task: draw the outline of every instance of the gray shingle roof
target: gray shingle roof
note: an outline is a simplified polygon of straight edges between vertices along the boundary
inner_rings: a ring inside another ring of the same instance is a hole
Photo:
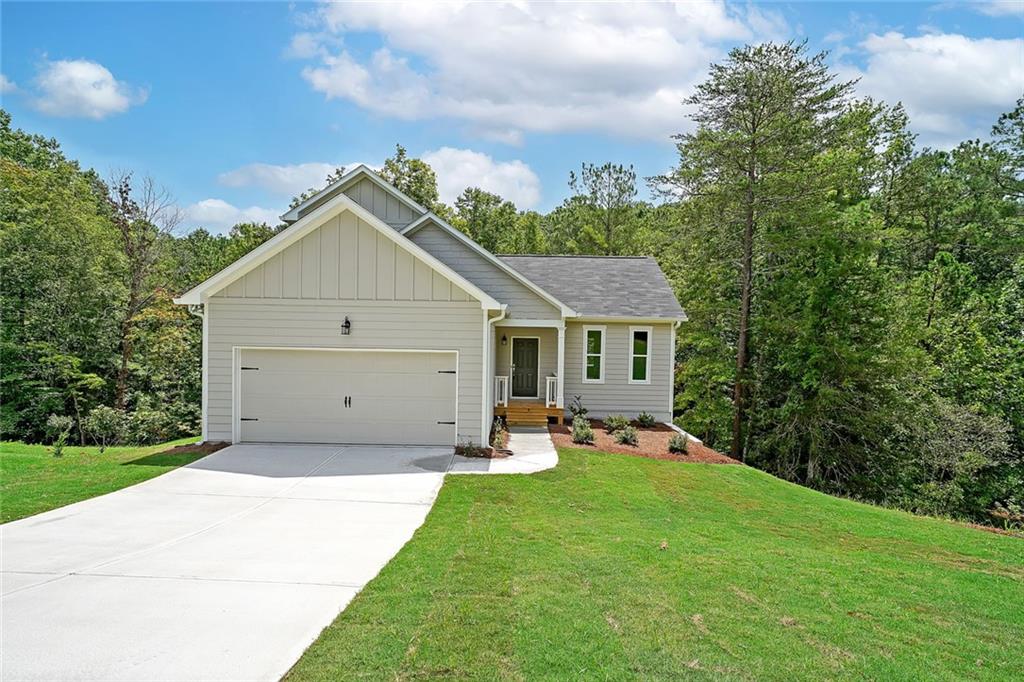
[[[575,256],[536,256],[500,255],[500,259],[556,298],[574,309],[582,316],[659,318],[674,319],[684,318],[685,314],[664,274],[654,259],[649,257]]]

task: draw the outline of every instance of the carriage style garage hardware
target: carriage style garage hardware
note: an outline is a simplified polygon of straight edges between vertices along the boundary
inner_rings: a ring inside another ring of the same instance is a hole
[[[352,324],[347,315],[341,325],[341,335],[350,335],[352,326]]]

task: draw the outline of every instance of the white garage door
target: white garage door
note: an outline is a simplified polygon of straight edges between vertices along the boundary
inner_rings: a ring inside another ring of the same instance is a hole
[[[239,423],[241,442],[339,443],[380,444],[453,445],[456,441],[455,423],[457,382],[455,353],[306,350],[275,350],[240,350]]]

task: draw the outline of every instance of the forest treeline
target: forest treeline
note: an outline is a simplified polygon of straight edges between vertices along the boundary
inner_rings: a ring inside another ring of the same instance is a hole
[[[522,210],[498,195],[470,186],[450,206],[439,202],[434,170],[399,146],[380,171],[386,179],[494,252],[654,255],[668,275],[690,319],[678,329],[676,421],[708,444],[776,475],[819,489],[915,511],[999,524],[1024,524],[1024,99],[994,122],[990,135],[943,150],[920,147],[901,105],[860,98],[827,67],[824,54],[811,54],[799,43],[739,47],[717,65],[681,110],[677,165],[663,176],[639,179],[631,166],[583,164],[569,179],[570,196],[548,214]],[[72,442],[107,440],[153,442],[199,432],[201,322],[170,300],[276,234],[283,225],[239,224],[224,236],[198,229],[183,234],[174,201],[154,181],[124,173],[104,179],[64,156],[57,141],[18,130],[5,111],[0,114],[2,317],[0,428],[4,438],[46,442],[63,429]],[[656,201],[638,198],[645,182]]]

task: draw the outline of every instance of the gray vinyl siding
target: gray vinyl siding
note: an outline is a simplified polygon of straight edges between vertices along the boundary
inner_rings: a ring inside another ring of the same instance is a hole
[[[345,194],[386,223],[397,230],[403,228],[421,215],[420,213],[370,179],[363,177],[343,190]],[[332,192],[306,208],[301,212],[300,217],[307,214],[337,194]]]
[[[219,298],[341,300],[453,301],[462,302],[473,300],[468,293],[350,212],[346,210],[214,295]]]
[[[538,388],[539,397],[543,398],[545,389],[545,378],[556,374],[558,365],[557,354],[557,329],[551,328],[515,327],[508,327],[496,326],[495,343],[495,375],[500,376],[509,376],[512,344],[512,337],[539,337],[538,360],[539,377]],[[507,337],[507,345],[501,345],[501,340],[503,336]]]
[[[575,395],[581,395],[583,406],[587,408],[591,417],[602,418],[611,414],[621,414],[634,419],[642,410],[651,413],[660,421],[671,421],[670,389],[672,384],[672,324],[590,323],[567,322],[566,326],[564,394],[567,406]],[[651,384],[632,384],[628,383],[629,351],[629,326],[648,326],[652,328],[651,352]],[[603,384],[583,383],[583,326],[605,326],[607,336],[605,342],[605,371]]]
[[[431,223],[419,228],[410,236],[411,240],[500,302],[508,305],[508,317],[512,319],[560,319],[561,311],[536,294],[523,284],[435,224]]]
[[[232,440],[233,347],[275,347],[440,350],[458,350],[458,397],[457,432],[460,440],[482,441],[484,318],[480,303],[439,273],[346,211],[215,295],[207,302],[207,439]],[[339,326],[347,315],[352,324],[352,334],[342,337]]]

